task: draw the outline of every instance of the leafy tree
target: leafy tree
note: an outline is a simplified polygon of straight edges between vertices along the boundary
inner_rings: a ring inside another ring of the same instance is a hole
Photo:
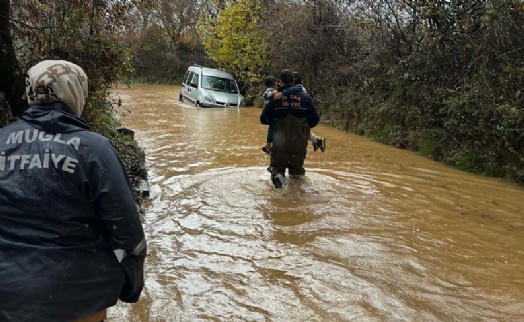
[[[142,7],[137,10],[142,19],[137,19],[137,23],[143,22],[137,25],[125,35],[125,39],[132,42],[131,52],[134,56],[133,65],[135,69],[134,77],[151,82],[158,82],[171,83],[175,81],[179,82],[190,64],[198,64],[214,66],[214,62],[207,58],[197,32],[197,22],[203,12],[207,12],[208,0],[159,0],[149,7]]]
[[[267,65],[267,54],[268,40],[259,30],[259,25],[261,22],[261,14],[263,7],[260,1],[254,0],[239,0],[232,2],[220,1],[216,2],[216,15],[212,14],[203,18],[199,26],[199,30],[203,44],[209,57],[221,67],[227,70],[236,76],[240,83],[247,85],[253,82],[259,81]]]
[[[21,70],[25,71],[31,66],[42,59],[65,59],[77,64],[83,68],[89,79],[89,99],[82,116],[90,124],[92,129],[108,137],[119,152],[133,180],[140,178],[145,179],[144,154],[132,139],[122,134],[119,130],[120,125],[113,113],[113,105],[109,96],[109,88],[121,80],[122,75],[131,72],[131,57],[127,47],[120,42],[120,35],[128,26],[128,13],[135,8],[135,2],[144,5],[151,1],[103,0],[86,1],[74,0],[38,1],[34,0],[12,0],[12,10],[9,16],[11,29],[13,34],[17,59]],[[18,115],[24,110],[21,108],[15,111]]]
[[[196,26],[199,19],[205,8],[205,6],[202,1],[188,0],[161,0],[158,9],[156,16],[159,22],[159,24],[165,31],[167,36],[171,38],[173,44],[177,45],[183,43],[188,43],[194,45],[198,42],[197,30]]]

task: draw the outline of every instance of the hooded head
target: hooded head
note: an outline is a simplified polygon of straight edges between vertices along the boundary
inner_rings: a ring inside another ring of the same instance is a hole
[[[88,96],[88,79],[82,68],[75,64],[64,60],[43,60],[28,70],[26,82],[26,92],[29,105],[43,104],[58,101],[62,101],[80,118]]]

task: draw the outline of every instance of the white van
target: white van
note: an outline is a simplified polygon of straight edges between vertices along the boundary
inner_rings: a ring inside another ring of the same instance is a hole
[[[180,101],[188,100],[197,106],[206,107],[215,107],[244,106],[244,97],[240,94],[237,83],[230,74],[222,70],[209,68],[196,65],[190,66],[185,74],[182,84],[179,96]]]

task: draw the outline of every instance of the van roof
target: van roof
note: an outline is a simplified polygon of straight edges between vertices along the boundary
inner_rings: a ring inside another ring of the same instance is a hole
[[[223,70],[215,69],[206,67],[198,66],[190,66],[194,68],[199,69],[202,71],[202,75],[210,76],[214,76],[222,78],[234,79],[231,74]]]

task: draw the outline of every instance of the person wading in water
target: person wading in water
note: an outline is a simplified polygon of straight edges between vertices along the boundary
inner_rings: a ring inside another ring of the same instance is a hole
[[[273,183],[276,188],[282,187],[284,181],[286,169],[288,169],[290,177],[300,177],[305,174],[305,170],[303,166],[306,155],[306,150],[311,128],[315,127],[319,121],[319,117],[311,98],[307,93],[302,91],[297,93],[285,96],[278,100],[270,99],[260,115],[260,123],[267,125],[273,123],[273,138],[272,151],[269,170],[271,174],[271,178]],[[279,89],[280,93],[294,85],[294,77],[292,71],[286,69],[280,73],[279,78],[281,87]]]

